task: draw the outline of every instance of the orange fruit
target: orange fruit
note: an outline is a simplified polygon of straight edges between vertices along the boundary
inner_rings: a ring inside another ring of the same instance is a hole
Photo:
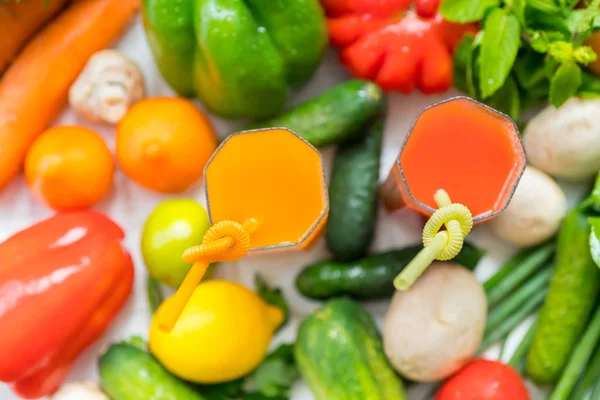
[[[216,148],[216,137],[209,119],[190,101],[179,98],[149,98],[135,103],[118,124],[116,140],[116,158],[123,171],[133,180],[144,187],[163,193],[179,193],[184,191],[197,181],[202,178],[205,165]]]
[[[72,126],[58,126],[46,130],[31,146],[25,160],[25,175],[28,185],[33,193],[51,207],[59,211],[66,210],[88,208],[94,205],[107,194],[111,187],[115,168],[112,156],[103,139],[95,132],[82,127]]]

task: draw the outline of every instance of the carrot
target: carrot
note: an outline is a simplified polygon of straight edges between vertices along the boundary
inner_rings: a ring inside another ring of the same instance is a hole
[[[68,0],[25,0],[20,2],[8,1],[0,4],[0,47],[0,75],[14,59],[27,42],[34,34],[63,8],[66,4]]]
[[[7,185],[10,181],[21,169],[27,150],[33,141],[59,114],[67,102],[69,87],[75,80],[92,54],[110,45],[126,27],[141,5],[141,0],[79,0],[67,9],[35,36],[5,73],[0,81],[0,189]]]

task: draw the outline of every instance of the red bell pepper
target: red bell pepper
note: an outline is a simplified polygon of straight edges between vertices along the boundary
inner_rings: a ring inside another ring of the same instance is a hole
[[[440,0],[371,0],[321,0],[328,15],[328,28],[331,42],[340,49],[340,60],[355,77],[375,81],[383,90],[410,93],[417,87],[424,93],[443,92],[450,88],[453,82],[452,54],[465,33],[477,33],[477,27],[474,23],[463,25],[445,21],[438,11]],[[416,9],[410,9],[414,1]]]
[[[66,376],[71,365],[80,353],[101,335],[122,307],[132,288],[134,272],[131,257],[121,243],[125,235],[120,227],[104,215],[90,211],[78,211],[58,214],[16,234],[0,244],[0,355],[0,381],[8,383],[17,394],[25,398],[40,398],[56,391]]]

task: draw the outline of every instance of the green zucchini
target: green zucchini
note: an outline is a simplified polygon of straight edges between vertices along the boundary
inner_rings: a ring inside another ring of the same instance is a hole
[[[150,353],[126,343],[119,343],[111,346],[99,359],[99,367],[102,389],[113,400],[206,400],[203,396],[194,390],[185,383],[169,373]]]
[[[329,260],[318,262],[304,268],[296,279],[296,287],[304,296],[314,299],[325,299],[345,295],[357,299],[373,299],[390,297],[395,291],[393,280],[418,253],[422,248],[421,244],[411,247],[374,254],[361,259],[349,262],[338,262]],[[451,261],[473,270],[484,255],[483,251],[465,242],[460,254]]]
[[[379,333],[370,315],[362,306],[347,298],[338,298],[330,301],[307,318],[300,327],[295,347],[295,357],[301,375],[313,392],[317,400],[405,400],[406,396],[402,382],[390,365],[383,352],[383,344]]]
[[[289,129],[301,136],[314,146],[318,147],[333,144],[342,143],[359,135],[363,126],[382,110],[384,103],[384,96],[382,90],[375,84],[371,82],[358,80],[349,80],[326,91],[320,95],[274,118],[246,126],[244,130],[275,127],[284,127]]]
[[[381,150],[383,135],[383,120],[379,118],[366,128],[367,132],[364,136],[338,146],[333,166],[329,187],[329,200],[330,208],[326,232],[326,246],[337,260],[353,260],[365,255],[373,239],[376,221],[378,185]]]
[[[600,289],[600,271],[591,257],[588,243],[591,230],[587,217],[575,208],[564,220],[557,239],[556,264],[555,271],[551,281],[548,295],[540,312],[535,336],[528,354],[527,374],[538,384],[554,383],[559,377],[586,326]]]

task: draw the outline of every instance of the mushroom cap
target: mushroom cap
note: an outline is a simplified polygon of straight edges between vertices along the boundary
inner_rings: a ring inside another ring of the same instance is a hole
[[[531,246],[542,243],[553,236],[558,231],[561,222],[567,211],[567,200],[565,194],[553,179],[543,172],[528,165],[524,173],[508,207],[501,213],[489,222],[491,228],[497,236],[506,241],[522,247]]]
[[[437,262],[432,264],[409,290],[395,293],[385,318],[384,329],[384,351],[391,363],[400,374],[415,381],[426,382],[441,380],[451,375],[472,359],[481,342],[485,325],[487,310],[487,301],[483,288],[472,272],[457,264],[446,262]]]
[[[600,99],[589,99],[571,98],[562,106],[558,109],[552,106],[547,107],[530,121],[525,130],[523,141],[529,163],[543,171],[553,176],[572,181],[580,181],[592,178],[600,168],[600,118]]]

